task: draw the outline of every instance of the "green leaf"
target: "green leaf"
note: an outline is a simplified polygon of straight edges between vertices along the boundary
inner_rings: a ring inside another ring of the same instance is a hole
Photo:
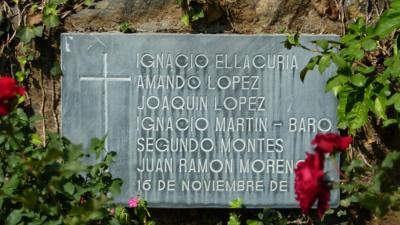
[[[344,199],[340,201],[340,206],[345,207],[346,208],[350,206],[351,202],[349,199]]]
[[[355,23],[351,23],[348,27],[349,30],[353,33],[359,34],[362,33],[362,32],[365,27],[365,19],[361,17],[359,17]]]
[[[349,79],[347,76],[341,75],[337,75],[332,77],[327,81],[327,83],[325,89],[326,92],[331,91],[332,91],[335,96],[336,96],[339,94],[342,87],[342,85],[343,85],[349,81]]]
[[[42,143],[42,141],[39,135],[35,133],[33,135],[32,133],[31,139],[31,143],[37,146],[40,146]]]
[[[181,21],[184,26],[189,26],[190,24],[190,19],[188,14],[184,14],[181,18]]]
[[[366,66],[363,65],[359,66],[355,68],[356,70],[357,71],[362,73],[363,74],[369,74],[375,71],[375,67],[371,66]]]
[[[398,122],[398,120],[396,119],[388,119],[383,121],[383,126],[386,127],[393,124],[397,124]]]
[[[323,40],[318,40],[315,42],[317,46],[324,50],[327,50],[329,46],[329,44],[328,40],[322,39]]]
[[[234,213],[231,213],[229,219],[228,223],[226,224],[229,225],[240,225],[240,219],[238,215]]]
[[[59,26],[60,22],[59,17],[56,15],[51,15],[53,14],[44,16],[43,21],[44,25],[50,28],[53,28]]]
[[[337,111],[339,122],[338,126],[340,129],[344,129],[347,128],[348,124],[348,115],[345,113],[347,112],[346,109],[348,100],[348,96],[349,96],[347,88],[342,88],[346,91],[341,90],[338,95],[338,104]]]
[[[109,225],[121,225],[119,221],[115,218],[113,218],[109,221]]]
[[[382,168],[390,169],[393,168],[394,165],[396,161],[398,161],[400,158],[400,152],[396,151],[392,152],[391,152],[387,154],[384,160],[381,165]]]
[[[356,74],[352,76],[351,79],[352,84],[358,87],[363,87],[365,84],[367,80],[367,78],[361,74]]]
[[[383,97],[378,97],[375,99],[374,108],[374,112],[378,117],[383,119],[387,118],[386,113],[386,102],[387,102],[385,98]]]
[[[263,222],[259,221],[260,220],[256,220],[248,219],[250,220],[246,220],[246,224],[249,225],[264,225]]]
[[[34,30],[28,27],[24,26],[22,26],[17,30],[16,37],[18,37],[22,42],[26,44],[30,42],[34,37],[35,39],[35,34]]]
[[[109,189],[112,194],[116,195],[120,193],[121,191],[121,187],[123,183],[121,179],[117,179],[113,180],[113,181]]]
[[[240,198],[239,198],[232,200],[230,203],[230,208],[242,208],[242,199]]]
[[[97,154],[96,155],[96,159],[98,159],[102,152],[104,151],[105,141],[106,138],[98,139],[100,138],[93,138],[90,143],[89,150],[89,152]]]
[[[353,107],[351,111],[348,114],[349,127],[351,130],[355,130],[363,126],[368,120],[368,108],[367,104],[364,103],[366,102],[357,102]]]
[[[50,71],[50,74],[54,77],[55,77],[61,74],[62,73],[60,65],[61,64],[57,61],[58,62],[54,64]]]
[[[8,215],[7,220],[7,225],[15,225],[17,224],[21,221],[22,217],[22,211],[24,210],[20,209],[18,210],[14,210]]]
[[[345,210],[340,210],[337,212],[337,216],[339,217],[346,216],[347,215],[347,211]]]
[[[77,161],[84,155],[82,149],[81,151],[81,146],[77,145],[73,145],[67,152],[64,156],[65,159],[63,160],[70,161]]]
[[[60,5],[63,4],[64,4],[68,1],[66,0],[50,0],[49,3],[50,5],[54,5],[55,7]]]
[[[346,34],[342,36],[340,40],[341,43],[346,44],[355,39],[360,35],[354,34]]]
[[[395,110],[398,112],[400,112],[400,93],[398,93],[394,94],[392,97],[391,96],[387,102],[387,105],[394,105]]]
[[[75,189],[74,185],[70,182],[69,182],[65,184],[64,185],[63,187],[65,192],[71,195],[73,195],[75,191]]]
[[[22,66],[26,65],[27,61],[27,58],[24,56],[19,56],[18,58],[17,56],[18,63]]]
[[[34,27],[33,30],[35,36],[38,37],[42,37],[44,27],[42,26],[36,26],[38,27]]]
[[[45,4],[44,11],[44,15],[57,15],[58,13],[57,7],[61,4],[63,3],[60,1],[67,1],[65,0],[49,0],[51,1],[47,4]]]
[[[84,0],[84,4],[87,6],[90,6],[93,2],[93,0]]]
[[[362,47],[367,51],[371,51],[376,49],[377,45],[375,40],[365,38],[365,40],[364,38],[361,42]]]
[[[305,69],[304,67],[300,73],[300,78],[303,83],[308,72],[308,70],[305,66]]]
[[[191,21],[196,21],[200,19],[205,17],[204,11],[201,9],[195,9],[195,11],[194,9],[191,17]]]
[[[350,164],[344,169],[346,174],[349,175],[356,172],[356,169],[360,169],[364,167],[365,167],[365,163],[362,160],[358,159],[355,159],[351,160]]]
[[[307,64],[302,70],[300,73],[300,78],[303,83],[304,81],[306,76],[309,70],[313,70],[319,60],[321,56],[315,56],[311,58]]]
[[[318,69],[321,74],[329,67],[330,63],[330,59],[331,59],[329,54],[324,54],[326,55],[323,55],[320,59],[318,63],[319,65]]]
[[[400,28],[400,10],[389,9],[382,14],[375,28],[374,33],[380,37],[383,38],[390,34],[391,33],[396,29]]]
[[[364,58],[364,51],[360,49],[354,49],[354,53],[353,55],[356,60],[360,60]]]
[[[75,161],[70,161],[64,164],[64,168],[63,170],[64,174],[67,178],[73,175],[73,174],[82,172],[86,170],[87,168],[86,166],[79,162]]]
[[[298,33],[293,34],[295,35],[288,35],[287,40],[290,44],[295,46],[299,44],[300,43],[299,40],[300,34]]]
[[[16,77],[18,82],[22,82],[27,78],[28,74],[25,72],[19,71],[15,74],[15,78]]]
[[[20,179],[18,175],[16,174],[14,174],[9,180],[5,182],[3,187],[2,188],[3,193],[7,195],[12,195],[18,186],[20,182]]]
[[[345,59],[339,55],[335,53],[331,53],[331,57],[333,62],[340,68],[348,67],[347,66],[347,64]]]

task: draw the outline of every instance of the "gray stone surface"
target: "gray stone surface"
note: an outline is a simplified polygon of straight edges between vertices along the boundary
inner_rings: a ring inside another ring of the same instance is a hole
[[[292,171],[295,163],[305,158],[305,152],[311,150],[310,141],[318,131],[336,131],[336,100],[333,96],[324,92],[325,83],[333,69],[328,69],[322,77],[316,71],[312,72],[302,84],[298,75],[312,54],[300,49],[286,50],[283,46],[284,36],[274,35],[183,35],[161,34],[79,34],[67,33],[62,35],[62,133],[74,142],[87,145],[92,136],[102,137],[107,134],[106,149],[118,152],[118,157],[111,170],[114,175],[124,180],[123,193],[115,200],[124,204],[129,197],[139,195],[156,207],[227,207],[231,199],[242,198],[245,206],[254,208],[269,207],[298,207],[294,196],[293,183],[294,175]],[[204,150],[184,151],[176,152],[165,150],[165,143],[176,140],[203,143]],[[166,123],[161,130],[147,130],[155,119],[163,119]],[[156,163],[154,170],[141,172],[144,162]],[[187,120],[199,121],[198,128],[185,129]],[[332,37],[326,36],[304,36],[302,40],[305,44],[314,39]],[[167,191],[158,185],[168,181],[176,184]],[[332,205],[338,204],[340,194],[336,190],[332,194]],[[338,177],[329,163],[327,173],[334,178]],[[196,60],[198,66],[185,66],[187,60]],[[166,80],[174,78],[176,88],[171,88]],[[152,87],[146,87],[146,79],[155,81]],[[281,182],[280,190],[273,190],[276,182]],[[208,171],[199,171],[199,161]],[[224,148],[230,149],[227,143],[231,143],[231,152],[223,152]],[[167,107],[157,107],[157,99]],[[149,100],[148,105],[142,109],[143,100]],[[249,161],[250,173],[243,169]],[[158,151],[151,143],[158,140]],[[185,182],[190,184],[190,191],[185,189]],[[242,180],[247,189],[240,190]],[[193,104],[197,105],[198,109],[190,109]],[[224,117],[226,121],[225,126],[221,126]],[[234,128],[227,122],[233,120]],[[253,121],[259,121],[258,126],[254,125]],[[313,120],[318,126],[312,127]],[[149,190],[146,179],[151,185]],[[162,166],[157,166],[158,159]],[[255,181],[260,186],[254,187]],[[207,129],[201,130],[208,124]],[[141,79],[145,81],[142,86]]]

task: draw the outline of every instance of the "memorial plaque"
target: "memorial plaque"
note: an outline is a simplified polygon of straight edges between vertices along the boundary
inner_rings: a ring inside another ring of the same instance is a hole
[[[306,152],[312,150],[310,142],[317,132],[336,132],[336,98],[324,90],[326,81],[333,70],[329,68],[322,77],[316,70],[308,75],[304,83],[300,81],[299,74],[313,54],[298,48],[288,50],[283,47],[284,35],[188,35],[159,34],[62,34],[62,134],[74,142],[87,145],[92,137],[102,137],[107,135],[106,150],[118,152],[118,157],[111,169],[114,175],[124,180],[122,194],[116,198],[116,202],[125,203],[129,197],[140,195],[154,207],[227,207],[232,199],[241,198],[246,206],[251,208],[272,207],[298,207],[294,194],[294,169],[298,161],[304,159]],[[334,37],[309,35],[302,37],[301,41],[306,44],[313,40]],[[338,177],[331,162],[327,162],[328,174],[334,178]],[[339,202],[339,191],[333,191],[331,205]]]

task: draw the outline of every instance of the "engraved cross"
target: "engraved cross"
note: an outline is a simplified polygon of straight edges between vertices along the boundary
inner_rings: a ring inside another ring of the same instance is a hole
[[[104,124],[104,135],[108,135],[107,134],[109,130],[109,122],[108,101],[108,91],[109,93],[108,86],[108,82],[131,82],[131,76],[127,77],[109,77],[108,72],[108,62],[107,64],[108,57],[108,53],[104,53],[103,58],[103,72],[102,77],[88,76],[84,76],[80,77],[80,81],[98,81],[103,82],[104,86],[103,88],[104,90]],[[105,150],[108,151],[108,142],[106,137],[105,144]]]

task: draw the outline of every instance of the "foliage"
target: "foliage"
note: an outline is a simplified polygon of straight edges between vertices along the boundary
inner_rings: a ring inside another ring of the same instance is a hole
[[[393,174],[399,168],[395,165],[400,159],[400,152],[395,151],[388,153],[383,161],[380,165],[376,165],[372,168],[373,174],[371,179],[367,181],[358,175],[363,173],[368,166],[361,160],[353,160],[345,169],[345,175],[347,179],[352,181],[341,184],[339,187],[343,189],[343,192],[348,194],[349,197],[346,198],[341,201],[341,206],[345,208],[349,207],[353,203],[359,204],[363,207],[371,211],[375,214],[379,216],[385,215],[389,210],[400,210],[400,188],[397,180],[395,180]]]
[[[353,133],[367,123],[369,114],[372,114],[386,126],[393,124],[400,126],[400,95],[399,91],[400,79],[400,59],[398,54],[398,50],[400,41],[397,29],[400,28],[400,0],[395,0],[389,9],[383,14],[375,25],[367,25],[363,18],[359,18],[356,22],[349,25],[347,33],[338,40],[323,40],[313,41],[318,49],[311,49],[299,42],[299,35],[291,36],[287,39],[285,44],[289,49],[293,46],[298,46],[319,53],[311,59],[301,73],[301,79],[304,80],[308,71],[318,68],[319,72],[324,73],[327,68],[333,63],[337,66],[337,71],[329,80],[326,87],[326,91],[330,91],[339,98],[338,115],[339,122],[338,127],[342,129],[348,129],[350,133]]]
[[[272,209],[265,208],[262,212],[257,214],[257,219],[247,219],[245,222],[246,225],[283,225],[287,224],[288,221],[279,211]],[[227,223],[227,225],[238,225],[242,224],[242,222],[241,215],[235,212],[233,212],[229,214],[229,219]],[[244,208],[244,206],[242,202],[242,199],[238,198],[239,199],[232,200],[230,204],[230,208],[235,210]]]
[[[49,120],[53,115],[55,130],[59,131],[60,126],[58,117],[57,106],[59,98],[57,91],[57,79],[61,72],[60,68],[59,45],[59,34],[62,30],[62,24],[64,19],[69,15],[91,4],[92,0],[45,0],[41,1],[35,0],[2,0],[0,4],[0,74],[12,76],[25,85],[28,91],[27,99],[29,103],[36,100],[40,100],[40,109],[37,113],[42,116],[40,121],[37,121],[41,129],[40,135],[44,136],[43,142],[47,141],[44,135],[47,128],[44,116],[45,112],[50,109],[46,119]],[[38,92],[41,98],[30,98],[31,88]],[[45,85],[45,80],[52,82],[46,89]],[[46,108],[45,105],[51,105],[51,107]]]
[[[81,146],[74,145],[55,134],[49,134],[48,141],[45,146],[41,145],[40,137],[34,132],[33,127],[34,120],[26,115],[23,110],[19,109],[0,119],[0,223],[12,225],[17,224],[117,224],[116,220],[112,217],[105,207],[112,200],[111,196],[119,193],[123,181],[113,178],[108,169],[115,156],[115,152],[110,152],[101,157],[103,150],[103,140],[93,139],[88,151],[96,156],[101,162],[90,165],[85,164],[81,159],[86,156]]]
[[[257,217],[259,218],[255,219],[252,219],[246,220],[246,224],[249,225],[286,225],[288,222],[289,221],[285,218],[283,216],[279,211],[272,209],[267,209],[269,208],[265,209],[264,208],[263,212],[258,214]]]
[[[113,213],[118,221],[121,225],[139,224],[150,225],[155,225],[154,221],[150,220],[150,214],[148,210],[147,209],[147,202],[142,199],[140,199],[139,203],[136,207],[132,207],[126,208],[122,206],[116,206],[118,207],[112,209]]]
[[[400,125],[400,56],[397,51],[400,46],[400,0],[394,0],[388,9],[383,13],[375,24],[367,24],[363,18],[359,18],[348,26],[346,34],[335,40],[318,40],[313,42],[315,49],[300,42],[299,34],[289,36],[285,43],[286,48],[299,47],[316,53],[301,72],[300,77],[304,82],[308,71],[317,69],[322,75],[331,64],[336,65],[336,73],[327,81],[326,90],[332,92],[338,99],[338,105],[337,112],[339,121],[338,127],[346,130],[351,134],[360,136],[362,129],[373,123],[380,131],[398,129]],[[372,155],[371,164],[367,162],[359,149],[357,153],[361,158],[355,158],[349,153],[344,156],[343,179],[337,186],[343,189],[345,196],[337,213],[338,217],[348,216],[353,211],[357,218],[359,206],[379,216],[385,215],[389,210],[399,210],[399,184],[396,180],[398,168],[397,163],[400,159],[400,153],[396,150],[392,150],[381,144],[378,155]]]
[[[131,33],[132,31],[130,27],[130,23],[126,21],[124,22],[122,22],[119,26],[119,31],[123,33]]]
[[[205,14],[201,4],[198,1],[194,0],[176,0],[176,3],[183,9],[184,13],[181,18],[181,21],[183,25],[188,26],[197,21],[205,17]]]
[[[44,43],[40,41],[52,38],[57,32],[61,23],[63,18],[80,7],[91,4],[92,0],[51,0],[43,1],[25,0],[11,1],[7,0],[0,3],[0,26],[4,28],[0,34],[1,45],[0,52],[2,69],[1,74],[14,74],[20,82],[26,80],[34,68],[41,70],[35,67],[35,61],[46,60],[43,56],[46,55],[40,47]],[[18,68],[8,68],[14,64],[19,65]],[[50,65],[55,65],[55,62],[51,62]]]
[[[150,215],[145,201],[138,198],[131,198],[137,200],[128,212],[123,206],[112,206],[112,197],[121,191],[122,180],[113,178],[109,168],[115,157],[116,152],[105,152],[104,145],[104,139],[93,139],[88,149],[83,151],[82,146],[73,144],[56,134],[48,134],[47,142],[43,145],[40,137],[35,131],[34,127],[35,119],[28,117],[22,109],[12,110],[0,118],[0,224],[14,225],[19,224],[97,224],[143,224],[150,225],[154,223],[149,220]],[[23,96],[18,96],[14,93],[15,97],[23,100]],[[87,162],[94,159],[96,163],[91,164]]]

